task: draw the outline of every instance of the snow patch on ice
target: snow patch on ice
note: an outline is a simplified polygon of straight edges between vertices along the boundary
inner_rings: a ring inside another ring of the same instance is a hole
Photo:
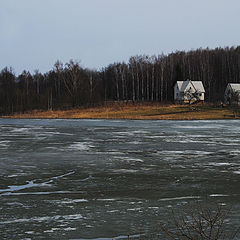
[[[4,221],[0,221],[0,224],[9,224],[16,223],[33,222],[44,222],[59,221],[70,220],[74,220],[83,219],[83,216],[80,214],[75,214],[73,215],[58,215],[52,216],[38,217],[28,218],[16,219]]]
[[[119,199],[110,198],[108,199],[97,199],[97,201],[117,201]]]
[[[212,194],[208,196],[212,197],[228,197],[230,195],[220,194]]]
[[[138,172],[138,170],[130,169],[116,169],[118,170],[113,170],[113,172],[118,173],[134,173]]]
[[[232,164],[230,163],[225,162],[221,163],[217,163],[212,162],[208,163],[208,165],[215,166],[228,166]]]
[[[197,196],[187,196],[183,197],[179,197],[169,198],[164,198],[157,200],[160,201],[169,201],[178,200],[193,199],[198,199],[201,197]]]
[[[144,160],[136,158],[128,157],[122,156],[124,157],[113,157],[116,159],[123,161],[127,161],[140,162],[144,162]]]
[[[88,200],[84,199],[64,199],[63,201],[59,200],[54,200],[50,202],[53,202],[59,204],[68,204],[81,203],[88,202]]]
[[[68,149],[80,151],[87,151],[94,147],[95,146],[90,145],[89,142],[75,142],[66,148],[68,148]]]

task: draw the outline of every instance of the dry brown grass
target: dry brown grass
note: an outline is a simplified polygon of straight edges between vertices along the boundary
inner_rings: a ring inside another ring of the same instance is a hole
[[[156,103],[134,104],[115,103],[113,104],[109,104],[105,106],[92,108],[80,108],[76,109],[64,110],[46,111],[36,110],[22,114],[17,113],[9,116],[4,116],[4,118],[39,118],[41,119],[50,118],[57,119],[55,118],[70,119],[146,119],[153,120],[157,119],[162,120],[193,120],[216,119],[227,119],[240,118],[233,113],[232,109],[228,108],[215,107],[210,105],[200,105],[196,106],[182,105],[165,105]]]

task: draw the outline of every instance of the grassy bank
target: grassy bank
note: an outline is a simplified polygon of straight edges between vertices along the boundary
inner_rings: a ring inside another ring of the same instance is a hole
[[[105,106],[100,107],[88,108],[79,108],[66,110],[44,111],[38,110],[34,110],[30,112],[20,113],[16,113],[12,115],[3,116],[3,118],[50,118],[57,119],[55,118],[70,119],[127,119],[166,120],[193,120],[216,119],[236,119],[240,118],[238,111],[228,107],[223,108],[219,106],[215,106],[207,104],[201,105],[169,105],[141,103],[137,104],[113,103],[115,104],[109,104]]]

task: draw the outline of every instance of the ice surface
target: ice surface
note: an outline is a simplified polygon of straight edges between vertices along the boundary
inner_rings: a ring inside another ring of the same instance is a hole
[[[240,152],[239,148],[240,138],[240,121],[223,121],[146,121],[70,120],[34,120],[0,119],[0,231],[3,239],[19,238],[24,239],[38,237],[44,239],[94,239],[107,238],[124,239],[129,234],[133,235],[137,232],[149,233],[153,230],[158,222],[169,218],[169,211],[185,209],[188,202],[203,201],[207,198],[220,203],[226,208],[230,207],[234,208],[229,217],[229,227],[239,223],[240,213],[239,203],[240,197],[239,183],[240,165]]]

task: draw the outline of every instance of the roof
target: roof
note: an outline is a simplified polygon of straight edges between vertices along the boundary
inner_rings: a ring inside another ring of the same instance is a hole
[[[229,83],[230,86],[233,91],[235,91],[240,92],[240,84],[238,83]]]
[[[177,81],[177,83],[176,83],[180,91],[180,92],[184,92],[189,83],[191,83],[194,89],[199,92],[204,93],[205,91],[204,87],[203,86],[202,81],[197,81],[187,80],[185,81]],[[240,88],[239,89],[240,91]]]
[[[177,81],[176,84],[177,85],[179,90],[181,90],[183,82],[184,81]]]

